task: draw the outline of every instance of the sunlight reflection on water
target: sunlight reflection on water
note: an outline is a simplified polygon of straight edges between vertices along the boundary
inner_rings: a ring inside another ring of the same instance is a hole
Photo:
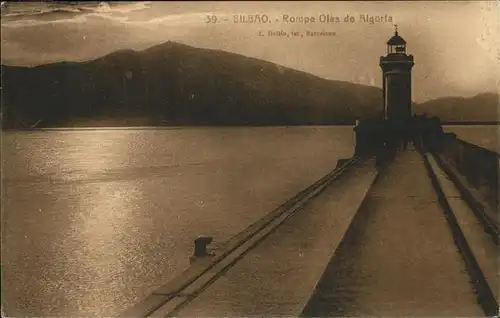
[[[337,159],[353,155],[353,127],[270,127],[264,128],[197,128],[142,130],[103,130],[3,132],[3,143],[3,259],[5,298],[5,311],[11,316],[112,316],[124,310],[187,268],[192,247],[192,239],[201,234],[214,236],[216,243],[225,241],[335,167]]]

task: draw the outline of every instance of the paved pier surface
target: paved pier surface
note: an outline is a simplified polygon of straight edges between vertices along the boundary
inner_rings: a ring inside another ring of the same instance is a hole
[[[290,217],[264,240],[251,250],[231,268],[220,276],[199,295],[179,310],[172,312],[167,308],[158,310],[153,316],[162,316],[166,314],[187,317],[203,316],[210,317],[259,315],[264,316],[298,316],[307,303],[327,265],[358,209],[363,199],[376,177],[376,172],[373,161],[348,170],[316,197],[307,203],[302,210]]]
[[[455,245],[443,211],[437,201],[437,197],[425,167],[423,159],[415,150],[398,153],[394,161],[386,170],[381,172],[341,246],[328,266],[327,270],[314,295],[302,314],[306,316],[460,316],[470,317],[485,316],[477,302],[464,263]]]
[[[427,155],[427,168],[423,156],[413,149],[398,153],[392,163],[377,173],[373,160],[361,162],[349,168],[299,209],[273,221],[278,227],[271,226],[241,246],[241,253],[232,253],[180,292],[175,287],[187,278],[179,277],[180,281],[166,285],[124,316],[162,317],[170,316],[189,317],[276,316],[450,316],[475,317],[484,316],[483,308],[478,302],[470,276],[477,272],[466,266],[471,259],[476,260],[492,290],[498,288],[495,256],[499,254],[495,245],[483,231],[472,212],[458,197],[457,191],[439,168],[432,156]],[[461,253],[455,243],[458,233],[466,239],[471,251],[467,254],[461,246]],[[191,269],[202,266],[206,259],[196,263]],[[498,300],[498,292],[495,290],[493,297]],[[452,211],[444,205],[446,200]],[[427,171],[430,166],[434,174]]]

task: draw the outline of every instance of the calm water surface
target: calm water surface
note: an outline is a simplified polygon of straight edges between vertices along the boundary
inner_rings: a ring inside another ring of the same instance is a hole
[[[116,315],[186,269],[192,252],[192,239],[201,234],[214,236],[215,244],[225,241],[302,189],[333,169],[338,159],[352,156],[354,135],[351,127],[282,127],[278,128],[197,128],[163,129],[63,130],[3,133],[2,157],[3,173],[2,257],[4,310],[10,316],[107,316]]]
[[[456,125],[458,126],[445,126],[444,129],[445,132],[453,132],[460,138],[464,140],[491,150],[493,151],[500,152],[499,135],[500,131],[499,126],[462,126]]]
[[[214,236],[215,245],[228,239],[331,170],[338,159],[352,156],[354,137],[351,127],[277,127],[271,128],[211,128],[62,130],[2,133],[2,206],[2,254],[4,311],[10,316],[111,316],[119,313],[186,269],[192,252],[192,239],[201,234]],[[491,149],[497,149],[497,127],[466,127],[452,126],[445,129],[456,132],[459,137]]]

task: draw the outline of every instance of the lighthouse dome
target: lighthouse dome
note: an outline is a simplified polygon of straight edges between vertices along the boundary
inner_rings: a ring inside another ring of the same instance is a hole
[[[399,36],[397,31],[396,31],[394,36],[392,37],[388,40],[387,45],[405,45],[406,43],[406,41],[400,36]]]

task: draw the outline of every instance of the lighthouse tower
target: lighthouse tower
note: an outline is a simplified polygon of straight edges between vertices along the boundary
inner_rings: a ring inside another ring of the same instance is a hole
[[[411,70],[414,64],[414,60],[412,55],[408,55],[406,51],[406,42],[398,33],[396,25],[394,36],[389,39],[387,43],[387,55],[380,57],[380,64],[383,74],[383,91],[384,95],[383,118],[390,127],[403,127],[412,116],[411,107]]]
[[[384,149],[388,150],[405,149],[409,140],[415,137],[414,130],[416,126],[413,122],[412,118],[411,101],[411,73],[414,63],[413,55],[407,55],[406,42],[398,33],[397,26],[396,27],[394,36],[389,39],[387,43],[387,55],[380,57],[380,65],[383,75],[383,88],[384,100],[383,107],[380,118],[376,119],[366,119],[356,123],[354,130],[356,135],[356,141],[355,154],[358,156],[364,156],[378,154]]]

